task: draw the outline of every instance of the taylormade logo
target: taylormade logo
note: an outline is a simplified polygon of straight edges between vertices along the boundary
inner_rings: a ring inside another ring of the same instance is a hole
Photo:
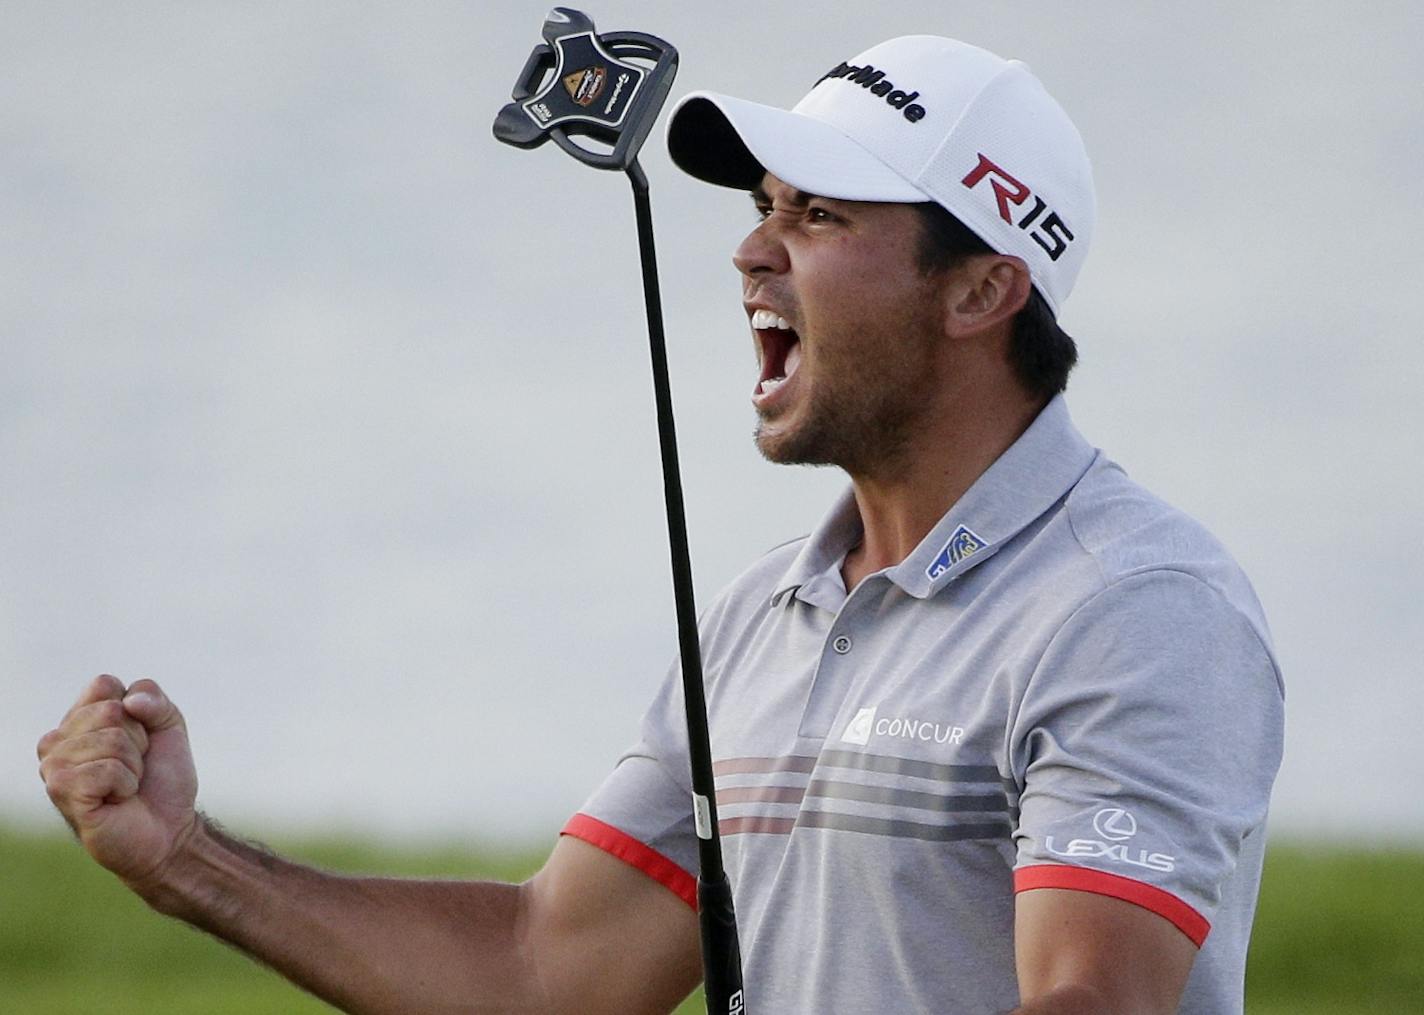
[[[877,717],[878,705],[860,709],[847,725],[841,738],[842,742],[863,746],[867,745],[872,737],[877,736],[931,743],[956,745],[962,742],[965,731],[963,727],[945,723],[901,717]]]
[[[818,80],[817,85],[829,79],[843,79],[867,89],[872,94],[884,98],[888,105],[901,111],[906,120],[917,124],[926,114],[926,109],[913,101],[920,96],[918,91],[906,92],[885,77],[885,72],[868,64],[858,67],[842,62]]]
[[[618,100],[625,86],[628,82],[631,75],[625,72],[619,75],[612,95],[604,109],[605,114],[610,114]]]

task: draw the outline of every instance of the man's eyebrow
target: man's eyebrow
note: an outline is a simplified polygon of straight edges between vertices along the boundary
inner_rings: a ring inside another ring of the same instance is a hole
[[[797,207],[802,207],[808,204],[818,196],[798,189],[792,189],[787,199],[787,203]],[[759,185],[749,192],[752,200],[758,206],[768,205],[773,203],[770,196],[763,186]]]

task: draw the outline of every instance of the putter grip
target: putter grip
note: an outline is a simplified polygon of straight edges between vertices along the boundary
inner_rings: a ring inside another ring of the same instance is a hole
[[[704,991],[709,1015],[745,1015],[741,958],[731,888],[724,872],[712,881],[699,878],[698,889],[704,973]]]

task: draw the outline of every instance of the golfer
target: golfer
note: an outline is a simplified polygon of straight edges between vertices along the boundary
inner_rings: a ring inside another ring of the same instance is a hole
[[[946,38],[901,37],[832,65],[791,112],[705,92],[686,96],[671,117],[667,143],[676,163],[697,178],[750,193],[760,220],[733,255],[759,370],[752,389],[757,447],[772,462],[837,465],[850,483],[812,532],[758,559],[709,606],[700,620],[712,747],[727,870],[734,885],[751,1015],[821,1015],[850,1012],[1057,1015],[1241,1012],[1244,964],[1262,862],[1267,802],[1282,750],[1283,688],[1262,611],[1240,569],[1202,527],[1140,488],[1074,429],[1063,394],[1077,350],[1057,321],[1091,243],[1096,208],[1088,159],[1076,128],[1026,66]],[[641,737],[567,825],[545,868],[525,885],[338,877],[294,864],[229,835],[195,809],[197,781],[182,713],[154,681],[97,677],[38,749],[49,794],[91,855],[155,908],[229,941],[312,992],[351,1012],[670,1012],[700,977],[695,899],[696,838],[678,674],[673,672],[643,718]]]

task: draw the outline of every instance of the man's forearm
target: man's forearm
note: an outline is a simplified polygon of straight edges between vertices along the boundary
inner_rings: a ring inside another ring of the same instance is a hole
[[[204,819],[175,859],[151,882],[132,885],[156,910],[183,920],[234,945],[311,992],[351,1013],[535,1011],[545,1007],[537,996],[538,984],[522,942],[523,900],[519,886],[483,883],[342,877],[299,866],[229,836]]]

